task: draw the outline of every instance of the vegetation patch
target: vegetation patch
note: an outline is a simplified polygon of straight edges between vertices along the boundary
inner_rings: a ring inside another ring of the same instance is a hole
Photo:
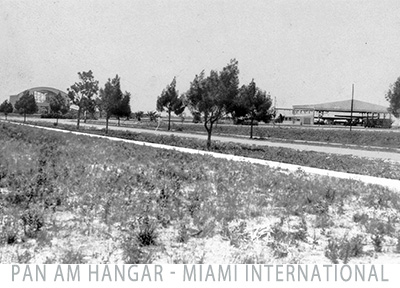
[[[336,171],[392,179],[400,179],[400,165],[397,163],[383,160],[363,158],[353,156],[332,154],[310,151],[300,151],[288,148],[250,145],[214,141],[210,147],[211,151],[228,154],[286,163]],[[127,131],[110,130],[107,135],[113,137],[134,140],[190,148],[201,150],[206,150],[205,141],[194,139],[181,137],[174,135],[169,136],[146,133],[139,133]],[[104,135],[106,130],[86,127],[83,131],[86,132]],[[76,131],[74,126],[63,124],[59,128]],[[43,123],[32,122],[33,125],[51,126],[47,123]]]
[[[293,174],[256,165],[232,162],[205,156],[183,154],[173,151],[136,146],[83,136],[70,135],[2,123],[0,127],[0,204],[0,219],[2,223],[0,234],[0,257],[2,263],[241,263],[298,263],[325,262],[368,263],[381,258],[398,260],[400,195],[380,186],[367,185],[354,181],[309,176],[300,172]]]

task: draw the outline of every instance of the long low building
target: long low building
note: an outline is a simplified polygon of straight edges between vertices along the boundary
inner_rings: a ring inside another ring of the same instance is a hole
[[[347,100],[343,101],[339,101],[307,105],[293,105],[292,108],[275,108],[276,117],[281,123],[291,125],[311,125],[315,124],[342,125],[362,125],[370,127],[390,127],[392,120],[391,115],[386,107],[379,105],[358,100]]]
[[[274,108],[274,111],[276,115],[275,118],[275,123],[280,123],[290,125],[313,125],[314,123],[314,115],[313,111],[309,111],[309,113],[306,113],[306,110],[302,111],[305,113],[301,113],[295,114],[293,108]]]
[[[354,125],[362,125],[370,127],[391,127],[391,115],[388,111],[388,108],[383,106],[358,100],[345,100],[343,101],[338,101],[318,104],[306,105],[293,105],[292,114],[292,118],[310,118],[305,122],[310,122],[310,124],[331,124]]]
[[[24,93],[25,91],[29,91],[29,94],[33,94],[39,110],[38,112],[41,113],[46,113],[50,112],[49,98],[51,95],[55,95],[60,94],[67,99],[68,98],[66,93],[58,89],[50,87],[36,87],[28,89],[27,89],[23,91],[16,95],[10,95],[9,100],[10,98],[10,102],[15,108],[15,104],[18,100]]]

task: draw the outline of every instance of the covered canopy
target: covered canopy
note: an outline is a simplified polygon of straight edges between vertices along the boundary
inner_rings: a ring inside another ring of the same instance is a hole
[[[309,105],[293,105],[293,110],[311,110],[321,111],[344,112],[351,112],[351,104],[352,100],[346,100],[344,101],[340,101]],[[370,112],[377,113],[389,113],[388,108],[383,106],[370,103],[357,100],[353,100],[353,112],[357,112],[362,113],[367,112],[372,113]]]

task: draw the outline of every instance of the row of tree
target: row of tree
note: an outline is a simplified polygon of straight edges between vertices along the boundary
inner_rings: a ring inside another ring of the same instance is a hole
[[[194,117],[201,117],[208,135],[207,140],[207,148],[209,149],[211,145],[211,137],[213,128],[220,119],[229,115],[236,121],[239,119],[246,119],[250,121],[250,138],[253,138],[253,126],[256,121],[260,121],[269,122],[273,116],[273,111],[271,110],[272,102],[271,97],[264,91],[257,87],[253,79],[248,85],[244,85],[239,88],[239,76],[238,61],[233,59],[220,71],[211,70],[209,76],[206,76],[204,71],[194,77],[187,92],[181,95],[176,90],[176,78],[163,90],[157,101],[157,110],[161,112],[165,110],[168,114],[168,130],[170,130],[171,114],[173,112],[177,115],[181,114],[186,107],[190,110]]]
[[[150,122],[155,122],[160,116],[161,115],[156,112],[158,111],[146,111],[148,112],[140,111],[136,111],[131,114],[131,117],[137,119],[135,120],[142,121],[140,120],[144,117],[146,117],[148,118]],[[181,114],[180,114],[181,116],[183,115]]]
[[[229,116],[236,121],[245,119],[250,122],[250,138],[253,138],[253,128],[255,121],[269,122],[274,115],[271,98],[267,93],[259,88],[253,80],[247,85],[239,86],[239,74],[238,63],[237,59],[233,59],[220,71],[211,70],[207,77],[204,70],[194,77],[187,92],[181,95],[176,89],[176,78],[165,88],[157,99],[156,107],[159,112],[168,112],[168,130],[171,130],[171,114],[181,115],[187,107],[195,118],[203,121],[208,136],[207,141],[207,148],[211,147],[211,137],[214,125],[222,118]],[[68,100],[60,94],[50,96],[49,101],[51,113],[57,114],[57,123],[59,117],[69,111],[71,103],[78,107],[77,116],[77,129],[79,129],[81,116],[89,113],[93,113],[98,109],[101,113],[105,112],[107,134],[110,117],[117,117],[119,126],[120,118],[131,116],[130,98],[132,94],[128,92],[122,93],[120,85],[120,78],[117,74],[114,79],[108,79],[103,88],[99,88],[99,82],[94,79],[93,73],[90,69],[88,72],[78,72],[79,80],[68,89]],[[36,113],[38,108],[34,97],[27,89],[15,104],[15,108],[7,99],[0,106],[0,111],[7,115],[15,110],[24,115],[24,123],[28,114]],[[390,104],[389,111],[396,117],[400,117],[400,76],[385,95]],[[156,112],[150,111],[148,115],[151,121],[155,121],[158,116]],[[134,115],[139,121],[144,115],[144,111],[139,111]]]
[[[117,74],[114,79],[108,79],[104,87],[99,89],[99,82],[94,79],[93,73],[90,69],[88,72],[78,72],[79,81],[75,83],[69,88],[67,89],[69,98],[72,104],[76,105],[78,107],[77,124],[77,129],[79,129],[81,116],[84,113],[86,122],[86,113],[94,113],[97,108],[101,113],[105,112],[106,122],[106,133],[108,133],[108,125],[110,117],[115,116],[118,120],[118,126],[120,123],[120,117],[130,117],[131,113],[130,102],[131,94],[128,92],[122,93],[120,86],[120,78]]]
[[[109,79],[103,88],[99,88],[99,82],[94,79],[93,73],[90,69],[88,72],[78,72],[79,81],[73,84],[67,91],[68,98],[63,97],[60,93],[56,95],[51,95],[47,98],[50,108],[50,113],[55,115],[58,124],[58,118],[62,115],[70,111],[70,104],[76,105],[77,109],[77,129],[79,129],[81,116],[84,115],[85,123],[87,113],[94,114],[97,108],[101,113],[104,112],[106,119],[106,131],[108,134],[108,122],[111,116],[118,118],[118,126],[120,123],[120,118],[125,117],[130,117],[131,113],[130,101],[131,95],[129,92],[122,93],[120,86],[120,78],[117,74],[114,79]],[[7,100],[0,105],[0,111],[7,115],[15,110],[19,113],[24,115],[24,122],[26,122],[26,115],[35,113],[39,110],[34,97],[27,89],[20,98],[15,102],[15,107]]]
[[[261,121],[268,122],[272,117],[271,107],[272,103],[270,96],[264,91],[257,87],[253,79],[249,84],[239,88],[239,74],[238,63],[237,59],[233,59],[220,71],[212,70],[209,76],[205,76],[204,70],[191,81],[189,91],[181,95],[176,89],[176,78],[164,89],[157,100],[156,107],[159,112],[166,111],[168,115],[168,131],[171,127],[171,114],[182,115],[186,107],[196,116],[201,117],[208,135],[207,142],[207,148],[211,147],[211,137],[213,128],[220,119],[228,115],[236,119],[244,118],[250,120],[250,137],[253,138],[253,126],[255,121]],[[116,116],[119,122],[121,117],[127,117],[131,116],[130,100],[131,94],[128,92],[122,93],[120,86],[120,79],[118,75],[114,78],[108,80],[104,87],[99,89],[99,82],[94,79],[92,71],[78,73],[80,81],[72,85],[68,90],[68,95],[70,102],[78,107],[77,128],[79,129],[81,114],[94,113],[95,109],[105,113],[106,123],[106,134],[108,130],[109,117]],[[157,115],[152,111],[148,116],[155,119]],[[136,117],[139,121],[141,116],[137,113]]]

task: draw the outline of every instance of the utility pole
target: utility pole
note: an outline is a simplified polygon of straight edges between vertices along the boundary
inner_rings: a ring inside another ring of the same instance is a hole
[[[272,117],[276,118],[276,97],[275,95],[274,100],[272,112],[274,116]],[[270,92],[267,93],[268,97],[271,97]]]
[[[352,131],[352,126],[353,114],[353,110],[354,94],[354,84],[352,84],[352,92],[351,107],[351,112],[350,127],[350,131]]]

